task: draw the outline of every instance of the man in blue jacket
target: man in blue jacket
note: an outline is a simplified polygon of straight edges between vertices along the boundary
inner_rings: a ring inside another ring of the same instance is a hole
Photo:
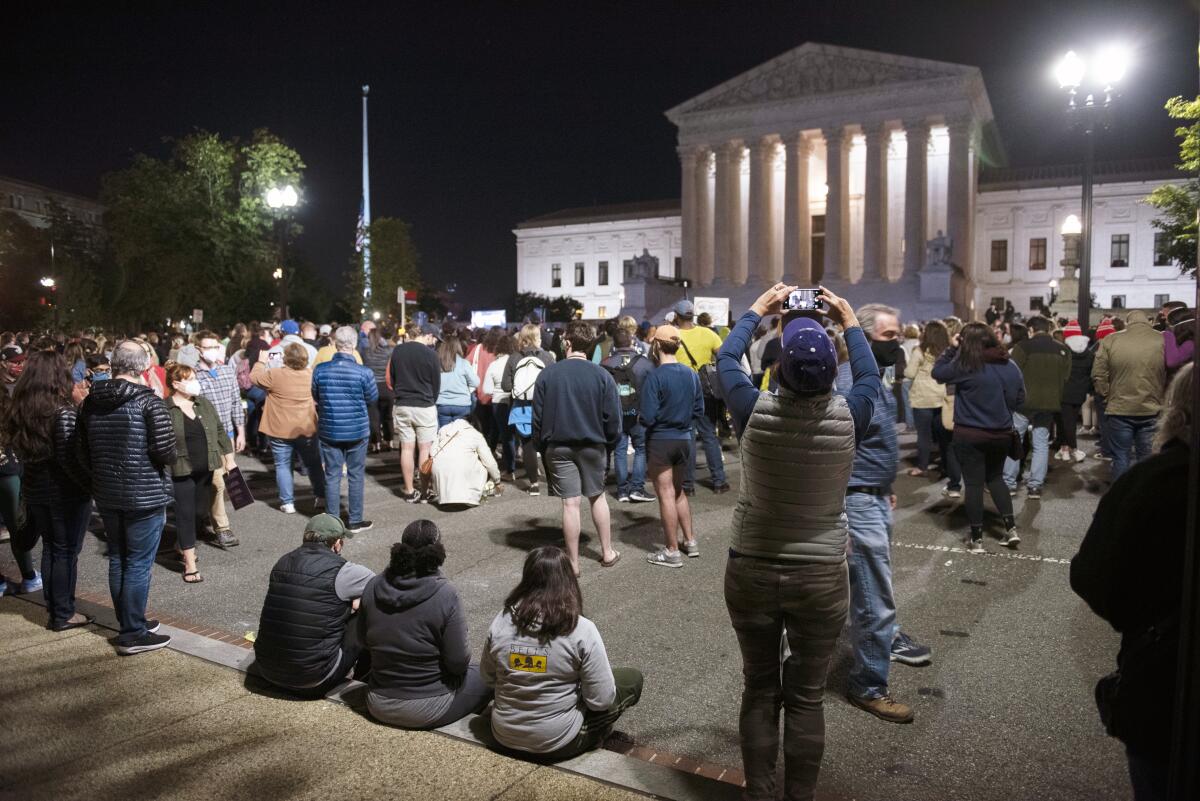
[[[320,447],[326,473],[326,510],[336,517],[340,508],[341,478],[344,464],[347,470],[349,518],[347,530],[356,533],[371,529],[372,523],[363,518],[363,497],[366,457],[369,435],[368,404],[378,401],[378,390],[373,371],[356,363],[355,356],[358,340],[357,334],[352,327],[342,326],[334,332],[335,354],[331,360],[318,365],[313,374],[312,393],[317,406]]]

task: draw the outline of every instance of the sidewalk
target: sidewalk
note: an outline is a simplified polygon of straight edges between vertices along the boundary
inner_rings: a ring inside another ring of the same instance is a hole
[[[98,625],[59,634],[46,630],[43,608],[25,599],[0,598],[0,700],[4,717],[0,729],[0,797],[3,801],[215,798],[272,801],[287,799],[452,799],[633,801],[649,797],[559,768],[539,766],[495,754],[479,745],[436,732],[411,732],[375,724],[347,706],[330,701],[297,701],[251,691],[244,673],[173,649],[131,657],[118,657],[108,640],[113,632]],[[196,636],[178,632],[183,645]],[[604,759],[630,759],[608,753]]]

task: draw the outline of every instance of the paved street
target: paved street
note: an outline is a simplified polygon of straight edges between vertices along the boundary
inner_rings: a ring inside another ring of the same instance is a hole
[[[1055,462],[1041,503],[1016,499],[1023,541],[1019,552],[1006,551],[990,539],[988,556],[967,555],[957,541],[966,521],[958,504],[942,500],[937,482],[900,477],[893,562],[901,625],[911,636],[934,647],[934,665],[919,669],[893,665],[892,694],[916,707],[917,720],[911,727],[885,724],[849,706],[842,697],[849,656],[844,641],[827,687],[828,742],[821,782],[822,797],[833,799],[1122,799],[1128,797],[1122,749],[1100,729],[1092,701],[1094,680],[1111,669],[1118,639],[1068,589],[1068,564],[1090,520],[1107,466],[1090,460],[1079,466]],[[702,486],[694,506],[702,556],[678,570],[655,569],[642,559],[660,541],[656,504],[612,506],[620,564],[601,569],[594,535],[585,545],[582,583],[586,614],[599,625],[614,664],[638,666],[647,676],[644,698],[618,725],[639,744],[719,765],[740,768],[735,728],[741,683],[739,655],[722,600],[722,579],[734,493],[716,497]],[[451,513],[399,501],[400,477],[394,453],[370,459],[366,508],[377,526],[349,543],[344,555],[378,570],[386,565],[389,548],[409,521],[428,515],[441,525],[449,557],[445,566],[467,606],[474,648],[517,579],[525,552],[538,545],[559,542],[557,499],[513,492],[472,511]],[[240,459],[261,502],[232,515],[241,546],[229,552],[201,546],[202,585],[186,586],[166,560],[156,567],[150,603],[155,610],[237,632],[254,630],[272,562],[300,541],[305,515],[286,516],[276,511],[273,474],[250,458]],[[102,543],[90,538],[80,559],[80,591],[103,595],[107,586]],[[312,509],[306,481],[298,478],[298,509]],[[740,474],[734,460],[729,473],[735,487]],[[905,452],[911,452],[912,436],[904,435]]]

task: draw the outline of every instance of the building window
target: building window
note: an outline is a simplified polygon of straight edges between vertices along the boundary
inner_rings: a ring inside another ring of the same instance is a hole
[[[551,285],[555,288],[559,288],[562,286],[561,265],[555,262],[551,267]]]
[[[1040,296],[1032,296],[1029,300],[1029,310],[1035,312],[1040,311],[1044,308],[1045,299]]]
[[[1111,254],[1110,267],[1128,267],[1129,251],[1129,234],[1113,234],[1111,238]]]
[[[1005,299],[999,296],[990,298],[990,306],[995,309],[1002,311],[1005,307]]]
[[[1168,234],[1164,232],[1156,232],[1154,235],[1154,257],[1153,264],[1156,266],[1166,266],[1171,264],[1171,260],[1167,253],[1169,242]]]
[[[1047,246],[1047,238],[1031,238],[1029,248],[1029,270],[1042,270],[1046,269]]]
[[[1007,270],[1007,240],[991,240],[991,251],[990,270],[993,272],[1002,272]]]
[[[574,285],[577,287],[581,287],[585,285],[585,267],[583,262],[576,262],[574,269]]]
[[[1126,295],[1114,295],[1111,299],[1111,309],[1122,309],[1126,308]]]
[[[597,312],[598,318],[601,319],[607,318],[607,310],[606,306],[602,305],[597,307]]]
[[[602,286],[607,286],[609,282],[608,261],[600,261],[598,267],[598,284]],[[599,316],[603,317],[606,316],[602,314]]]
[[[11,208],[18,210],[23,210],[23,198],[20,196],[14,194],[10,196],[10,204]]]
[[[1155,294],[1154,306],[1157,308],[1161,308],[1166,303],[1170,302],[1170,294]]]
[[[673,277],[678,278],[682,278],[682,260],[680,256],[676,256],[674,259],[674,270]],[[656,277],[661,277],[660,275],[656,275]]]

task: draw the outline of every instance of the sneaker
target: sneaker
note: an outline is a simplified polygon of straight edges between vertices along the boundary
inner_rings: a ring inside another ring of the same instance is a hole
[[[1008,528],[999,543],[1003,546],[1015,549],[1020,542],[1020,538],[1016,527],[1014,526]]]
[[[400,497],[406,502],[412,504],[420,503],[422,499],[422,495],[420,491],[414,489],[412,492],[402,492]]]
[[[1055,452],[1054,457],[1055,460],[1065,461],[1069,461],[1071,457],[1070,451],[1059,450]]]
[[[630,495],[625,493],[620,493],[617,497],[618,502],[625,503],[630,502]]]
[[[171,640],[170,636],[147,633],[136,640],[127,644],[118,644],[117,649],[118,653],[122,655],[130,655],[157,650],[165,647],[170,644]]]
[[[963,544],[966,544],[969,553],[978,554],[986,553],[983,543],[983,539],[981,538],[970,538]]]
[[[960,499],[962,495],[961,489],[946,487],[942,491],[942,496],[951,499]]]
[[[38,592],[43,589],[43,582],[40,573],[35,572],[35,576],[31,579],[21,581],[19,594],[28,594]]]
[[[1076,462],[1083,462],[1087,457],[1086,453],[1083,450],[1075,449],[1072,454],[1073,457]]]
[[[346,527],[349,532],[356,534],[370,530],[373,526],[373,521],[362,520],[364,521],[351,522]]]
[[[914,712],[910,706],[896,701],[887,695],[876,698],[868,698],[847,693],[847,698],[851,704],[885,721],[903,724],[911,723],[914,718]]]
[[[1101,461],[1110,462],[1112,461],[1112,457],[1105,454],[1101,451],[1097,451],[1093,454],[1093,458]]]
[[[1040,487],[1027,487],[1026,496],[1028,500],[1040,500],[1042,496],[1042,491]]]
[[[890,657],[891,661],[899,662],[906,665],[915,666],[928,665],[931,661],[931,649],[914,641],[900,630],[892,643]]]
[[[657,501],[657,497],[640,490],[636,490],[629,495],[629,500],[636,503],[652,502]]]
[[[153,634],[158,632],[160,628],[160,621],[157,619],[145,619],[145,627],[148,632]]]
[[[222,530],[217,532],[217,546],[225,549],[237,546],[240,544],[238,539],[234,536],[230,530]]]
[[[715,485],[713,489],[713,494],[723,494],[728,492],[732,489],[728,482],[723,482],[723,483]]]
[[[672,568],[681,568],[683,563],[683,558],[681,554],[678,550],[673,553],[669,552],[665,547],[661,547],[658,551],[647,556],[647,562],[654,565]]]
[[[693,541],[687,541],[680,544],[680,549],[683,554],[690,558],[698,558],[700,555],[700,550],[696,541],[692,540]]]
[[[286,503],[280,505],[280,511],[285,514],[296,514],[296,509],[294,503]]]
[[[538,483],[531,483],[528,490],[528,495],[532,497],[540,496],[540,489]]]

